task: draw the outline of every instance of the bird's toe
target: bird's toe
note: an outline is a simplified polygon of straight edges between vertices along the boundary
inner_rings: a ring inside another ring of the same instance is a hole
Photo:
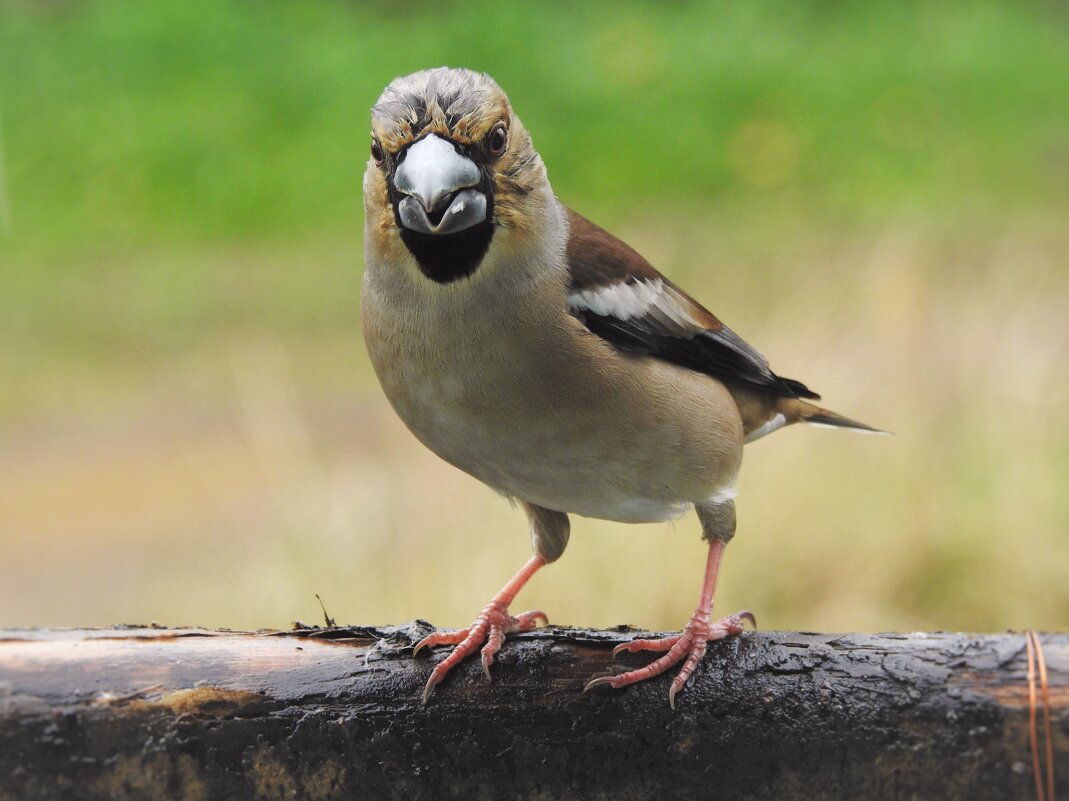
[[[661,675],[677,664],[682,664],[669,689],[669,704],[674,710],[676,697],[683,689],[705,655],[707,644],[742,632],[746,621],[756,626],[755,618],[751,612],[743,611],[713,622],[709,622],[707,613],[697,613],[679,634],[650,639],[639,638],[616,646],[613,650],[613,657],[625,652],[632,653],[646,651],[662,653],[660,657],[640,668],[610,676],[597,677],[585,685],[584,693],[596,687],[607,686],[617,689]]]

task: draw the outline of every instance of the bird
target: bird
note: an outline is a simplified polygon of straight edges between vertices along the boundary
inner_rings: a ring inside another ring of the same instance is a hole
[[[533,575],[562,556],[570,538],[570,514],[631,524],[670,520],[695,509],[708,550],[696,611],[677,635],[632,640],[613,651],[660,653],[645,667],[592,679],[584,689],[624,687],[679,668],[668,689],[671,707],[702,659],[708,643],[738,634],[757,621],[749,610],[714,620],[712,611],[721,558],[737,527],[734,500],[744,445],[797,422],[871,432],[879,430],[818,406],[819,396],[801,382],[776,375],[760,353],[624,242],[563,204],[552,190],[545,165],[502,88],[485,72],[439,66],[390,81],[372,108],[370,155],[363,179],[365,260],[361,297],[362,330],[370,360],[386,397],[409,431],[436,455],[521,505],[528,519],[533,555],[464,630],[434,632],[415,645],[414,652],[444,644],[453,648],[432,670],[422,694],[424,705],[451,669],[479,650],[485,677],[506,636],[549,623],[542,610],[511,614],[512,600]]]

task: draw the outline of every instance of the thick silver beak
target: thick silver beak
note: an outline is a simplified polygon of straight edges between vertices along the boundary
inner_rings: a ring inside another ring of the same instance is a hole
[[[473,161],[457,153],[452,144],[436,135],[430,135],[410,146],[394,177],[394,187],[405,196],[398,205],[398,212],[402,225],[411,230],[427,234],[450,234],[470,228],[486,219],[487,200],[484,194],[472,188],[481,181],[481,173]]]

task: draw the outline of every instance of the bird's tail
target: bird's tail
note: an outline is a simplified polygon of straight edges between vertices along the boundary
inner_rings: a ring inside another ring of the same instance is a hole
[[[837,413],[817,406],[808,402],[798,400],[798,421],[813,425],[837,428],[843,428],[864,433],[887,435],[892,433],[846,417]]]

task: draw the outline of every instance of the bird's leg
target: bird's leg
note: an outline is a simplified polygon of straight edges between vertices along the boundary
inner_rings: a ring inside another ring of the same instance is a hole
[[[469,628],[454,632],[434,633],[415,645],[414,654],[425,647],[443,644],[456,645],[454,649],[433,671],[426,685],[422,698],[425,705],[435,688],[451,669],[481,646],[482,664],[487,681],[490,677],[489,669],[507,634],[532,630],[539,622],[548,623],[548,617],[541,611],[529,611],[514,617],[509,614],[508,608],[520,590],[537,570],[560,557],[569,540],[570,524],[566,514],[541,507],[521,500],[520,504],[528,517],[534,555],[488,604]]]
[[[506,634],[534,629],[540,621],[544,624],[548,623],[548,617],[541,611],[529,611],[514,617],[508,612],[508,607],[532,575],[547,562],[541,554],[535,554],[512,578],[483,609],[469,628],[453,632],[437,632],[421,640],[414,648],[413,655],[424,648],[444,644],[456,645],[451,653],[434,668],[423,692],[422,703],[427,703],[435,688],[451,669],[481,646],[482,666],[488,681],[490,677],[489,669],[495,655],[500,648]]]
[[[747,620],[756,627],[755,618],[751,612],[743,611],[711,622],[711,614],[720,562],[727,542],[734,530],[734,505],[728,510],[723,510],[714,516],[722,522],[730,521],[730,534],[709,537],[709,549],[701,594],[696,611],[680,634],[658,639],[637,639],[617,646],[613,651],[614,656],[622,652],[654,651],[667,653],[642,668],[611,676],[600,677],[589,682],[584,688],[584,692],[598,686],[607,685],[617,689],[660,675],[679,663],[683,663],[669,690],[669,704],[675,709],[675,698],[704,656],[708,642],[716,641],[743,631],[743,622]],[[699,513],[708,535],[710,528],[709,515],[699,508]]]

